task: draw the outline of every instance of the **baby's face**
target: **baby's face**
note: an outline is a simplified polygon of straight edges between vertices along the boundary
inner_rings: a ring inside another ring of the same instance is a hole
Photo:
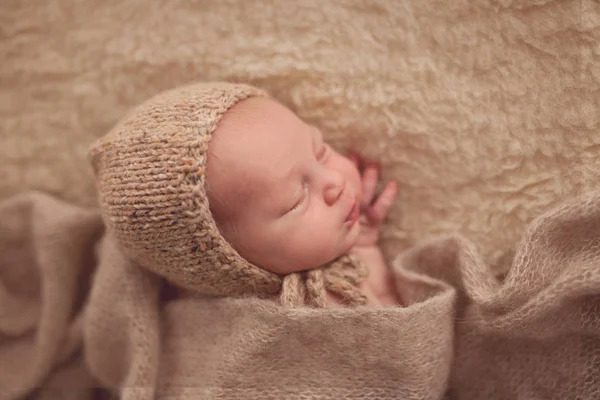
[[[213,214],[226,240],[247,260],[270,271],[283,274],[319,267],[347,252],[356,241],[359,231],[358,217],[361,183],[359,174],[352,162],[335,151],[325,143],[319,130],[305,123],[289,110],[275,101],[264,98],[250,98],[239,103],[226,113],[211,139],[207,169],[208,191]]]

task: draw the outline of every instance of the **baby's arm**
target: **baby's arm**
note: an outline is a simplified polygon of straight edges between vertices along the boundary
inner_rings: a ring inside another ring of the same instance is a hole
[[[367,280],[359,285],[360,290],[368,298],[368,305],[373,306],[389,306],[400,305],[400,300],[393,282],[393,278],[381,251],[378,246],[363,248],[354,247],[350,252],[359,258],[369,266],[369,275]]]

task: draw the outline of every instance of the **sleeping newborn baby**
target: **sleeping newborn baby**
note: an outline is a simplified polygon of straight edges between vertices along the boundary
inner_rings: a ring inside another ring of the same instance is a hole
[[[357,157],[345,158],[324,142],[321,132],[316,128],[305,123],[288,109],[270,98],[260,96],[243,100],[232,107],[223,117],[213,135],[208,152],[207,179],[209,200],[216,222],[224,236],[248,261],[279,274],[284,274],[311,269],[325,264],[345,253],[355,254],[370,267],[369,278],[361,287],[371,305],[389,305],[397,303],[385,263],[377,244],[379,227],[396,195],[397,187],[393,182],[387,185],[373,203],[378,170],[373,164],[365,166],[361,181],[358,168],[360,161]]]
[[[289,287],[304,281],[307,293],[338,287],[326,293],[328,305],[337,305],[346,302],[342,295],[353,281],[343,278],[346,270],[326,267],[347,254],[368,266],[368,279],[353,282],[370,306],[398,305],[396,292],[382,254],[377,245],[379,228],[397,194],[397,184],[387,183],[379,196],[374,195],[379,172],[374,164],[363,165],[358,156],[344,157],[325,143],[319,130],[307,124],[262,90],[246,85],[222,83],[203,83],[175,89],[158,95],[135,109],[91,149],[90,155],[98,181],[99,198],[107,228],[130,259],[194,294],[235,296],[256,295],[263,297],[284,296]]]

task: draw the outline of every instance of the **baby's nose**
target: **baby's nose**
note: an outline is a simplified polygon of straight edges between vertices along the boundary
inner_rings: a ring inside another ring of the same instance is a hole
[[[338,200],[342,193],[345,187],[345,181],[342,176],[336,171],[330,171],[327,175],[327,182],[326,182],[324,195],[326,204],[330,206],[334,204]]]

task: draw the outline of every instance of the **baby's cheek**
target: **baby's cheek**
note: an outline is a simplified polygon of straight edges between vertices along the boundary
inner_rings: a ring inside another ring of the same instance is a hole
[[[334,234],[332,227],[324,217],[320,219],[300,222],[296,227],[293,234],[289,238],[286,245],[286,253],[294,258],[296,264],[302,269],[311,269],[319,266],[329,261],[329,259],[336,246],[333,240]]]

